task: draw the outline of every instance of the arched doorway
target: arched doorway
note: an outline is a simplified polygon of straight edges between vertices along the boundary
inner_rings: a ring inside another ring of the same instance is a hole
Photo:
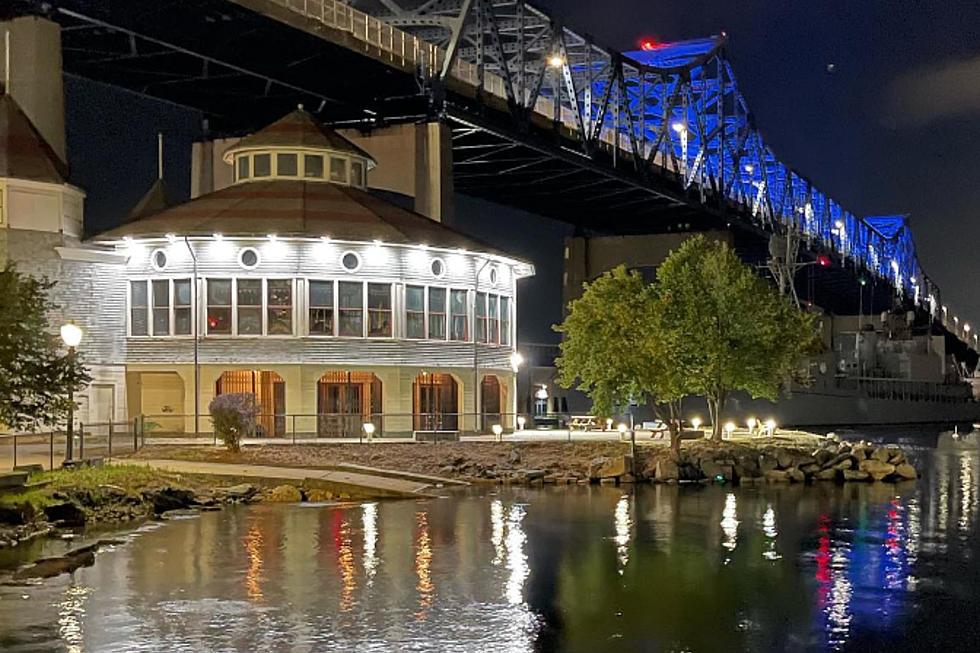
[[[377,435],[383,434],[382,411],[382,382],[376,375],[367,372],[331,371],[323,374],[317,382],[317,437],[356,437],[360,435],[364,423],[370,421],[375,425]]]
[[[285,382],[277,372],[261,370],[236,370],[223,372],[215,383],[215,395],[238,393],[252,394],[259,409],[256,437],[282,436],[286,433]]]
[[[480,390],[481,424],[481,430],[486,433],[491,431],[492,427],[496,424],[507,427],[506,402],[506,387],[500,383],[500,379],[495,375],[485,375],[482,380]]]
[[[448,374],[423,373],[418,375],[413,385],[413,431],[457,431],[459,426],[458,403],[458,388],[455,378]]]

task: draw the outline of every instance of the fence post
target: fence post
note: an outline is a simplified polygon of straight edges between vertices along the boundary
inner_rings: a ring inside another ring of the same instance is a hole
[[[14,433],[13,438],[13,467],[16,468],[18,463],[17,458],[17,435],[18,434]]]
[[[295,446],[296,443],[296,414],[292,414],[292,441]]]
[[[145,447],[145,415],[141,414],[139,418],[139,430],[140,446],[141,448]]]
[[[54,438],[54,430],[50,431],[49,444],[49,471],[53,471]]]
[[[138,430],[139,418],[135,417],[133,420],[133,452],[138,451]]]
[[[84,423],[80,421],[78,425],[79,427],[78,431],[79,439],[79,458],[84,458]]]
[[[112,446],[113,426],[113,422],[110,420],[108,424],[108,450],[107,459],[111,461],[112,453]]]

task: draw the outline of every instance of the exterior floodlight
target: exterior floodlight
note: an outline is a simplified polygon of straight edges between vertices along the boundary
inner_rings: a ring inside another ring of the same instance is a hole
[[[751,164],[746,164],[743,168],[745,172],[750,174],[754,172],[754,166]]]
[[[524,430],[526,423],[526,417],[522,416],[518,416],[517,419],[517,423],[519,430]]]
[[[274,234],[268,234],[267,239],[271,242],[276,242],[278,237],[277,236],[277,235],[273,233]]]
[[[695,430],[700,429],[700,428],[702,424],[702,421],[700,417],[695,417],[691,419],[691,422],[692,426]]]
[[[172,244],[177,240],[175,234],[169,233],[165,236],[167,240],[167,241]]]
[[[844,224],[842,220],[839,220],[835,221],[835,227],[839,230],[843,229],[844,228]]]
[[[910,282],[910,283],[915,284],[917,283],[917,281],[916,277],[913,276],[909,278]]]
[[[747,427],[750,432],[754,431],[755,428],[758,422],[754,417],[750,417],[746,419],[746,423]]]
[[[503,431],[502,425],[498,424],[494,424],[492,427],[492,431],[497,440],[500,442]]]
[[[524,356],[519,352],[514,351],[510,357],[510,361],[513,371],[517,372],[518,370],[524,362]]]
[[[687,131],[687,127],[685,123],[679,121],[672,123],[671,127],[676,133],[681,134],[685,133]]]
[[[539,389],[535,393],[535,398],[543,400],[548,399],[549,396],[547,388],[545,385],[541,385]]]
[[[964,331],[968,333],[971,329],[970,325],[967,322],[963,327]]]
[[[70,322],[60,327],[60,335],[65,345],[70,348],[74,348],[78,346],[82,338],[82,329]]]
[[[548,65],[552,67],[557,68],[562,67],[565,63],[563,58],[558,54],[554,54],[549,57],[548,61]]]
[[[730,421],[725,424],[724,428],[729,438],[731,437],[734,430],[735,430],[735,423]]]

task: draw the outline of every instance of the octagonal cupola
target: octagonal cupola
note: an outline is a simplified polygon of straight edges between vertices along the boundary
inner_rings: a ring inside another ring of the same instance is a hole
[[[363,188],[367,188],[367,172],[377,164],[370,154],[317,120],[300,105],[296,110],[259,131],[244,138],[227,150],[223,159],[233,166],[235,184],[257,181],[296,180],[328,183]]]

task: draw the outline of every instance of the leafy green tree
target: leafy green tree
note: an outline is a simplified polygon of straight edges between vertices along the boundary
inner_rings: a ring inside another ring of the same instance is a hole
[[[41,426],[52,426],[66,417],[70,403],[68,398],[69,390],[82,390],[91,379],[77,355],[73,363],[64,351],[59,335],[55,334],[49,322],[49,316],[56,308],[49,299],[48,293],[55,284],[45,279],[39,279],[19,273],[13,265],[9,263],[0,270],[0,424],[17,431],[34,430]]]
[[[657,287],[661,300],[661,322],[671,333],[669,344],[675,362],[684,376],[688,393],[706,396],[713,427],[712,438],[720,441],[725,401],[733,391],[743,391],[757,398],[776,399],[783,384],[794,376],[806,354],[812,351],[816,338],[813,315],[800,311],[751,268],[740,261],[728,245],[699,235],[686,240],[658,269]]]
[[[637,272],[628,272],[624,266],[619,266],[586,285],[583,295],[571,303],[565,321],[554,328],[563,335],[560,357],[556,360],[560,383],[565,387],[576,387],[592,399],[595,413],[604,417],[632,401],[648,401],[658,417],[668,425],[673,450],[679,451],[681,424],[680,402],[686,394],[685,381],[675,363],[669,331],[663,328],[661,301],[656,288],[646,283]]]

